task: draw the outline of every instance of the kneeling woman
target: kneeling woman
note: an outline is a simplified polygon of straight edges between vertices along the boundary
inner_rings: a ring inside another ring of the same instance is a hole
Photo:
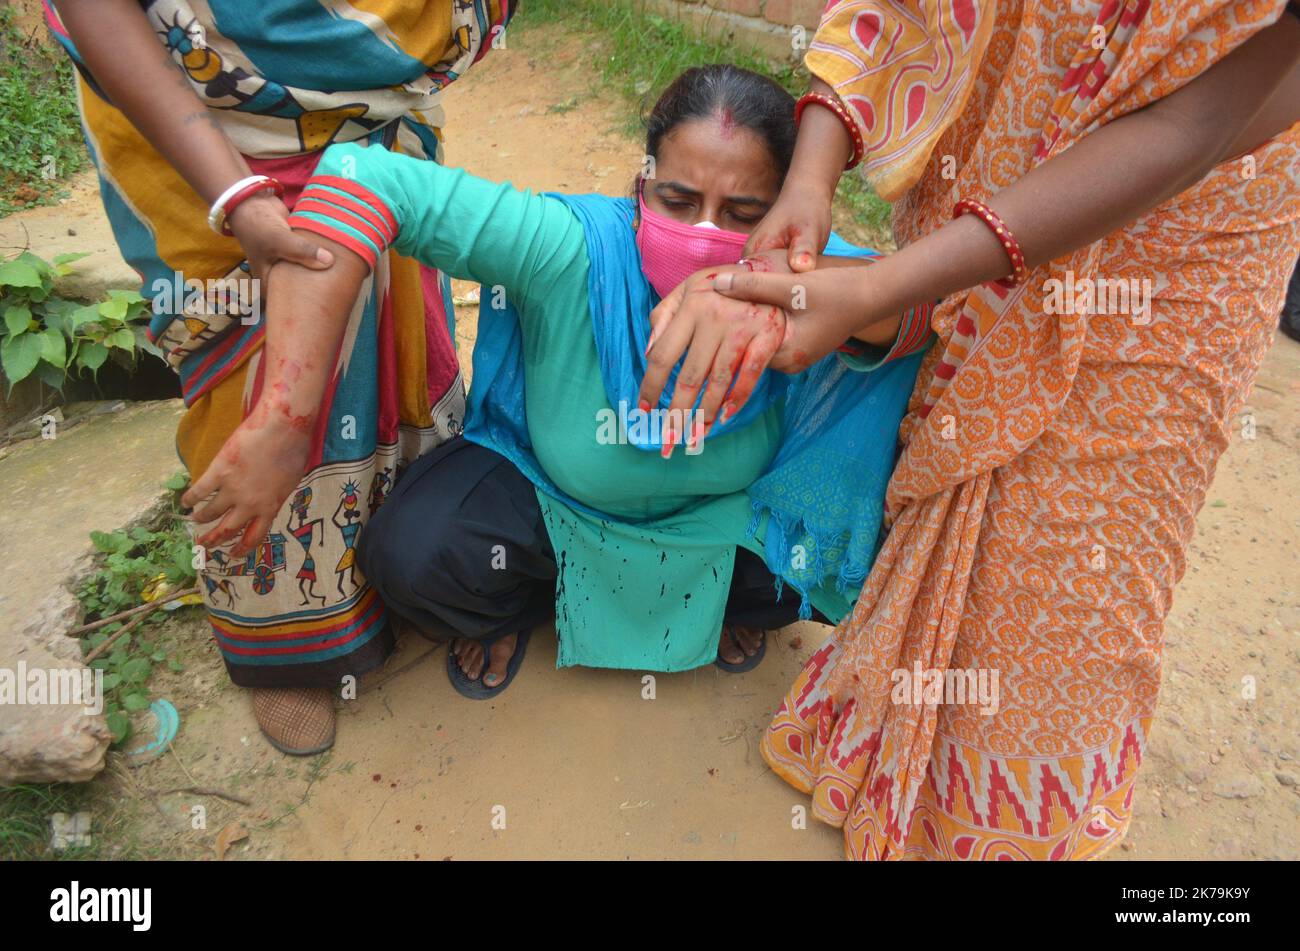
[[[296,468],[320,442],[346,439],[346,421],[313,419],[349,319],[339,304],[390,247],[483,287],[466,433],[409,465],[358,541],[358,564],[393,612],[428,633],[451,629],[459,635],[447,669],[460,692],[479,697],[497,694],[516,670],[532,625],[556,618],[560,664],[677,671],[716,661],[726,669],[746,669],[762,656],[761,632],[816,613],[835,623],[850,608],[875,552],[884,488],[894,461],[896,434],[928,333],[924,311],[882,322],[799,376],[747,371],[747,359],[690,408],[637,404],[652,344],[649,314],[658,300],[699,269],[784,267],[784,253],[738,264],[740,248],[779,193],[794,145],[793,100],[773,82],[731,66],[691,69],[672,83],[651,114],[639,202],[602,196],[539,195],[354,144],[331,147],[292,212],[291,225],[324,239],[337,261],[328,272],[280,265],[269,284],[267,363],[258,408],[193,492],[216,496],[195,518],[223,518],[218,534],[243,546],[269,529],[264,514],[285,478],[259,468]],[[757,310],[735,331],[753,353],[779,345],[788,315],[778,309]],[[841,262],[869,254],[832,239]],[[419,361],[397,341],[398,359]]]

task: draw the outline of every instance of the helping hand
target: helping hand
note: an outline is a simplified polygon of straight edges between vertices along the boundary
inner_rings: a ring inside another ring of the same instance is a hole
[[[752,233],[745,247],[745,254],[751,256],[774,250],[786,250],[786,266],[795,273],[806,273],[816,268],[819,254],[825,247],[831,231],[831,197],[814,186],[804,186],[792,180],[788,180],[775,203]]]
[[[702,439],[720,415],[724,422],[746,403],[771,355],[778,349],[786,332],[786,315],[782,308],[732,301],[712,291],[713,280],[723,274],[746,275],[750,273],[745,264],[706,269],[691,276],[666,297],[650,315],[652,330],[647,352],[647,369],[639,395],[639,408],[646,411],[657,404],[673,367],[686,354],[677,378],[662,439],[666,456],[671,455],[672,446],[684,439],[689,449]],[[786,268],[785,254],[770,252],[752,258],[750,266],[773,271]],[[690,433],[673,432],[672,420],[687,417],[703,389],[698,418]]]
[[[857,331],[887,316],[889,311],[878,308],[879,297],[867,291],[864,285],[872,275],[871,267],[825,267],[812,273],[792,275],[749,273],[719,275],[713,283],[714,294],[754,306],[776,306],[788,312],[786,331],[778,349],[771,354],[769,364],[772,369],[793,374],[801,372],[837,349]]]
[[[289,211],[281,200],[270,192],[264,191],[251,196],[236,207],[228,220],[229,228],[239,241],[248,262],[252,276],[264,283],[271,267],[281,261],[289,261],[314,270],[327,269],[333,262],[333,254],[293,231],[288,224]]]

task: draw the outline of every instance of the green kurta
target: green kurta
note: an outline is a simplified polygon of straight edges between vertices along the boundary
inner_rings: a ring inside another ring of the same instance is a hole
[[[490,307],[502,290],[518,312],[522,331],[527,425],[536,458],[559,490],[612,518],[595,518],[537,490],[559,568],[556,590],[559,664],[678,672],[714,661],[737,548],[741,544],[761,555],[762,547],[746,536],[752,509],[745,489],[761,475],[779,446],[782,406],[778,402],[744,429],[707,440],[700,454],[690,455],[680,448],[671,457],[608,441],[610,404],[602,380],[588,299],[588,252],[583,230],[573,212],[560,200],[475,178],[460,170],[406,159],[383,150],[348,145],[329,148],[316,174],[351,178],[384,204],[399,226],[394,248],[456,277],[483,284],[481,307]],[[813,603],[834,619],[850,607],[844,597],[826,589],[813,592]],[[489,386],[493,381],[475,378],[473,387]]]

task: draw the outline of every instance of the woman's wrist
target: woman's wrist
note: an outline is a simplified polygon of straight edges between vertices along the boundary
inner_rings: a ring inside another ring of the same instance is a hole
[[[801,115],[795,147],[785,187],[792,185],[809,193],[824,197],[828,203],[833,197],[846,163],[853,152],[853,140],[836,114],[816,104],[809,104]],[[832,97],[837,96],[832,87],[814,78],[810,88],[811,92]]]
[[[843,339],[855,338],[872,343],[878,343],[881,322],[896,318],[914,303],[907,302],[909,284],[912,280],[906,261],[899,263],[894,255],[887,255],[868,264],[862,264],[844,272],[852,284],[847,290],[853,301],[862,303],[846,312],[840,329]]]
[[[829,203],[833,198],[844,169],[844,161],[841,157],[851,153],[851,143],[839,120],[825,109],[809,109],[805,117],[783,191],[793,188]]]
[[[226,220],[231,230],[235,231],[241,226],[257,219],[263,214],[276,212],[275,204],[283,205],[282,199],[271,190],[263,190],[251,195],[231,210],[227,216]]]
[[[268,383],[249,418],[261,428],[265,427],[282,433],[287,438],[307,436],[311,432],[318,406],[309,401],[298,398],[293,385],[287,379]]]

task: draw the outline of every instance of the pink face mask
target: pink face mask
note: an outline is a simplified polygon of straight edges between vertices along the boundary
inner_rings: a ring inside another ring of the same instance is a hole
[[[635,242],[641,255],[641,267],[650,284],[661,297],[665,297],[691,274],[705,268],[738,263],[749,235],[723,230],[709,222],[688,225],[658,214],[648,209],[642,193],[639,197],[640,223]]]

